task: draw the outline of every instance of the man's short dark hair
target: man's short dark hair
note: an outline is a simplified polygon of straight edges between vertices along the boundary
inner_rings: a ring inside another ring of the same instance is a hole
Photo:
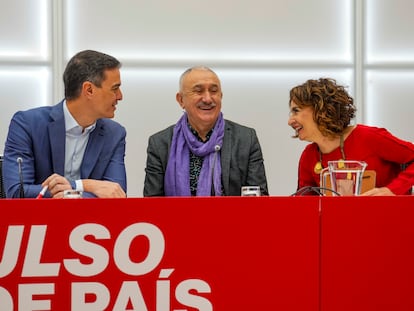
[[[121,67],[121,63],[115,58],[109,55],[97,51],[89,50],[86,50],[79,52],[71,58],[67,65],[63,75],[63,79],[65,90],[65,99],[76,99],[80,94],[82,85],[85,81],[89,81],[99,87],[100,87],[102,82],[105,78],[105,71]]]

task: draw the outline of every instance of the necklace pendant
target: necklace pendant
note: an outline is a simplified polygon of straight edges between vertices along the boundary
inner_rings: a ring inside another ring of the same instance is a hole
[[[338,162],[338,168],[341,169],[345,168],[345,164],[343,159],[339,159]]]
[[[314,169],[314,173],[316,174],[320,174],[323,168],[322,163],[319,161],[315,164]]]

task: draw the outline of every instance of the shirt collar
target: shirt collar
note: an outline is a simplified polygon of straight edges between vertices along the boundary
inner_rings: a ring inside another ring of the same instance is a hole
[[[67,103],[64,99],[63,108],[65,124],[65,128],[67,133],[77,134],[78,135],[82,134],[82,132],[88,133],[94,130],[96,126],[96,122],[84,129],[81,127],[73,117],[69,111],[67,107]]]
[[[206,137],[206,141],[204,142],[200,136],[199,135],[197,131],[192,127],[188,121],[187,120],[187,125],[190,130],[192,133],[199,141],[204,143],[207,142],[210,138],[213,132],[214,128],[213,128],[207,133]]]

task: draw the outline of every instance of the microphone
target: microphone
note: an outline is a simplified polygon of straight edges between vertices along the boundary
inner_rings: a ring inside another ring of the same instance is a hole
[[[16,160],[18,164],[18,168],[19,178],[20,179],[19,184],[19,194],[20,198],[24,198],[25,197],[24,194],[23,177],[22,170],[22,165],[23,159],[20,157],[19,156]]]
[[[219,145],[215,145],[214,148],[215,150],[213,158],[213,164],[211,170],[211,196],[215,196],[214,179],[214,171],[217,159],[217,155],[220,150],[221,150],[221,146]]]

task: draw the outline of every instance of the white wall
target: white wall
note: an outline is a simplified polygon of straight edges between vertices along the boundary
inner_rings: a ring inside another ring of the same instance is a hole
[[[291,87],[308,79],[329,76],[348,86],[351,93],[355,98],[358,109],[357,121],[385,127],[401,138],[414,141],[414,133],[412,123],[414,88],[414,42],[412,38],[414,1],[408,0],[258,0],[254,1],[216,0],[205,2],[190,0],[87,0],[21,0],[4,1],[0,14],[0,83],[1,87],[0,146],[4,146],[9,121],[14,111],[42,105],[53,105],[63,97],[62,73],[67,60],[79,50],[93,49],[114,55],[124,64],[121,70],[124,100],[119,103],[116,119],[127,128],[127,152],[128,196],[142,196],[147,140],[149,135],[175,122],[182,112],[175,100],[179,76],[188,67],[199,64],[210,66],[221,77],[224,94],[223,111],[225,117],[256,128],[263,150],[271,195],[289,195],[295,191],[296,185],[297,162],[305,143],[291,138],[293,131],[287,126],[288,108],[288,94]]]

